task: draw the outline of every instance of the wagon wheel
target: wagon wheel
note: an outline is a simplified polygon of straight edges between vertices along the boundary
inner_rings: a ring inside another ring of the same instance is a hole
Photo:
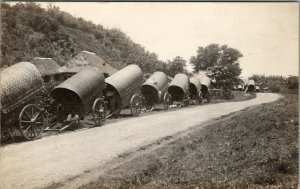
[[[45,120],[44,117],[42,110],[37,106],[33,104],[27,104],[22,110],[19,116],[19,129],[23,137],[27,140],[33,140],[39,137],[44,129]]]
[[[165,93],[163,99],[164,109],[166,110],[170,108],[171,102],[171,96],[167,93]]]
[[[202,104],[202,97],[201,90],[198,94],[197,101],[198,104]]]
[[[132,115],[136,117],[140,115],[142,108],[142,98],[137,94],[136,94],[132,96],[130,103],[130,108]]]
[[[104,100],[100,98],[98,98],[94,101],[92,110],[93,114],[93,118],[96,126],[100,126],[104,124],[106,117],[106,108]]]

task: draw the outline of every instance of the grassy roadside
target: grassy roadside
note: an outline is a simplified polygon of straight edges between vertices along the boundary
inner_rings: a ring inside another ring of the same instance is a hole
[[[99,176],[99,179],[80,188],[82,189],[89,188],[206,188],[297,188],[298,158],[298,95],[286,95],[285,98],[270,104],[264,104],[260,106],[243,111],[239,114],[229,118],[208,126],[202,130],[192,132],[186,136],[170,143],[149,153],[136,158],[122,165]]]

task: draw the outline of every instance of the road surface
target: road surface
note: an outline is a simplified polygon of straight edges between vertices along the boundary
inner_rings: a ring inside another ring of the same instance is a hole
[[[5,146],[0,148],[0,189],[21,189],[42,188],[55,183],[63,183],[69,179],[85,173],[89,170],[102,165],[128,150],[150,144],[166,136],[170,136],[195,126],[202,127],[201,123],[253,106],[274,101],[282,97],[278,94],[266,93],[258,93],[256,98],[246,101],[211,104],[204,106],[197,106],[179,109],[177,111],[161,112],[147,116],[123,120],[100,127],[58,135],[48,137],[34,141]]]

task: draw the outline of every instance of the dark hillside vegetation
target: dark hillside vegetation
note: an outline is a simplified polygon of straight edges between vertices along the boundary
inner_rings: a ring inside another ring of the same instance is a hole
[[[162,70],[166,67],[164,62],[159,60],[156,54],[148,52],[140,45],[133,42],[128,36],[118,29],[106,29],[100,24],[97,25],[81,18],[76,18],[66,12],[60,11],[58,7],[49,4],[47,10],[42,8],[37,3],[18,3],[12,6],[6,3],[1,3],[1,67],[6,67],[21,61],[28,61],[36,57],[47,57],[52,58],[62,66],[72,57],[83,50],[90,51],[95,53],[112,65],[117,68],[121,68],[129,64],[136,64],[140,66],[144,72],[152,72],[158,70]]]

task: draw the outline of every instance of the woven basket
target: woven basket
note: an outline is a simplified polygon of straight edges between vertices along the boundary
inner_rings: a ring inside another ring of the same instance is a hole
[[[32,64],[28,62],[20,62],[9,67],[5,69],[0,72],[0,89],[1,104],[2,108],[7,108],[12,105],[21,100],[27,98],[31,95],[37,90],[43,88],[42,78],[40,73],[38,69]]]

